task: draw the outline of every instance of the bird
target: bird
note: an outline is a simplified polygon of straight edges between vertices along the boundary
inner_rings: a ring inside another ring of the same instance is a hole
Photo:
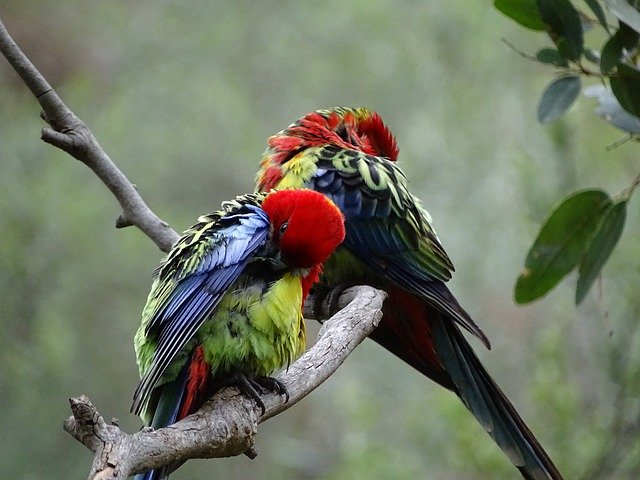
[[[236,384],[244,394],[253,399],[263,415],[266,410],[259,394],[270,390],[288,399],[287,386],[269,375],[295,361],[304,352],[306,331],[301,309],[311,287],[318,279],[323,262],[343,240],[345,235],[343,214],[326,196],[308,189],[286,189],[277,191],[242,195],[223,203],[219,211],[199,217],[197,223],[185,231],[154,273],[154,280],[133,342],[141,378],[133,397],[132,412],[141,416],[145,424],[155,429],[172,424],[197,410],[218,387],[231,383]],[[167,477],[179,464],[136,475],[136,480],[158,480]]]
[[[432,225],[431,217],[418,198],[409,191],[407,178],[397,164],[399,152],[396,139],[378,113],[366,108],[333,107],[309,113],[269,139],[256,176],[256,192],[275,188],[309,188],[326,195],[340,208],[345,218],[346,239],[325,263],[321,279],[314,291],[316,297],[337,292],[351,285],[366,284],[386,291],[382,321],[369,337],[433,381],[456,394],[527,480],[561,480],[561,474],[509,400],[483,366],[461,330],[466,330],[490,349],[489,339],[459,303],[445,283],[451,278],[454,267]]]

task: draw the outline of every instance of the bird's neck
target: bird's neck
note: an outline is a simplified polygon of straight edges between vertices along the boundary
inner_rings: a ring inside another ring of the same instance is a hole
[[[303,306],[311,288],[319,279],[320,274],[322,271],[322,265],[318,264],[308,269],[306,274],[301,277],[302,295],[302,302]]]

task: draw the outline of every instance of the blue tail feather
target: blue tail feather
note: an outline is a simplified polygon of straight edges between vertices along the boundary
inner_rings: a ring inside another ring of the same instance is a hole
[[[504,394],[488,374],[454,322],[435,315],[433,323],[434,345],[445,369],[449,374],[459,396],[481,424],[519,470],[522,476],[528,480],[562,480],[562,476],[537,440]]]
[[[176,422],[183,401],[188,375],[188,363],[182,370],[175,380],[162,385],[156,388],[161,389],[150,426],[154,429],[165,427]],[[134,480],[165,480],[179,465],[170,465],[162,468],[135,475]]]

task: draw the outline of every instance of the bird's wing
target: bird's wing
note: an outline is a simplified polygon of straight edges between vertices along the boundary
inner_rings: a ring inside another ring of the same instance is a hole
[[[147,337],[156,338],[157,342],[149,368],[145,372],[134,394],[133,413],[139,414],[151,392],[170,363],[191,338],[216,307],[225,292],[238,277],[247,265],[266,243],[269,231],[269,220],[266,214],[254,201],[242,202],[245,198],[252,200],[256,198],[252,194],[223,205],[224,210],[200,218],[198,223],[185,232],[159,268],[143,316],[143,327]]]
[[[450,279],[454,267],[441,244],[432,226],[429,214],[421,205],[419,200],[408,191],[404,174],[394,163],[385,159],[333,146],[325,146],[316,152],[316,171],[308,182],[308,186],[330,197],[345,215],[346,238],[343,245],[375,271],[389,279],[402,288],[424,299],[449,316],[489,346],[486,336],[459,304],[444,283]]]

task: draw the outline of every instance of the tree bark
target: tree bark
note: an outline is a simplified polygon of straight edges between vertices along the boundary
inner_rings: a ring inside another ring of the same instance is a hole
[[[226,388],[219,392],[196,413],[168,427],[157,430],[146,428],[131,435],[123,432],[115,425],[108,424],[86,396],[69,399],[73,415],[64,422],[64,429],[95,454],[88,479],[97,480],[125,479],[130,475],[172,464],[181,463],[191,458],[216,458],[244,454],[255,457],[254,439],[258,424],[288,409],[326,380],[344,361],[360,342],[372,332],[382,317],[381,309],[386,293],[369,287],[354,287],[340,294],[336,303],[329,295],[321,305],[305,306],[306,316],[327,318],[333,315],[322,327],[316,344],[277,378],[287,385],[289,401],[272,394],[262,398],[267,411],[260,417],[254,401],[242,395],[234,388]],[[164,252],[168,252],[179,236],[147,206],[135,187],[109,157],[86,125],[63,102],[46,80],[15,43],[0,20],[0,50],[36,98],[43,110],[41,116],[51,127],[42,129],[42,140],[66,152],[92,169],[121,205],[122,213],[115,223],[118,228],[134,225],[142,231]],[[337,304],[340,312],[330,311]]]
[[[13,40],[0,19],[0,51],[30,90],[42,108],[41,117],[51,126],[42,130],[42,140],[63,150],[90,168],[110,190],[120,204],[122,211],[115,224],[119,228],[134,225],[144,232],[163,252],[168,252],[178,238],[178,234],[164,221],[159,218],[146,204],[134,186],[105,152],[85,123],[76,116],[64,103],[51,86]]]
[[[376,327],[382,316],[381,309],[386,294],[370,287],[353,287],[340,296],[340,306],[350,303],[322,325],[316,344],[284,372],[276,377],[286,385],[290,396],[288,402],[274,394],[264,395],[265,414],[261,416],[255,402],[241,394],[234,388],[226,388],[217,393],[196,413],[168,427],[156,430],[147,428],[130,435],[123,432],[115,425],[108,425],[86,396],[70,399],[72,414],[64,424],[64,429],[95,454],[88,480],[121,480],[137,473],[171,464],[179,464],[191,458],[215,458],[239,455],[245,453],[252,458],[258,454],[253,442],[258,424],[290,408],[324,382],[344,361],[348,356]]]

